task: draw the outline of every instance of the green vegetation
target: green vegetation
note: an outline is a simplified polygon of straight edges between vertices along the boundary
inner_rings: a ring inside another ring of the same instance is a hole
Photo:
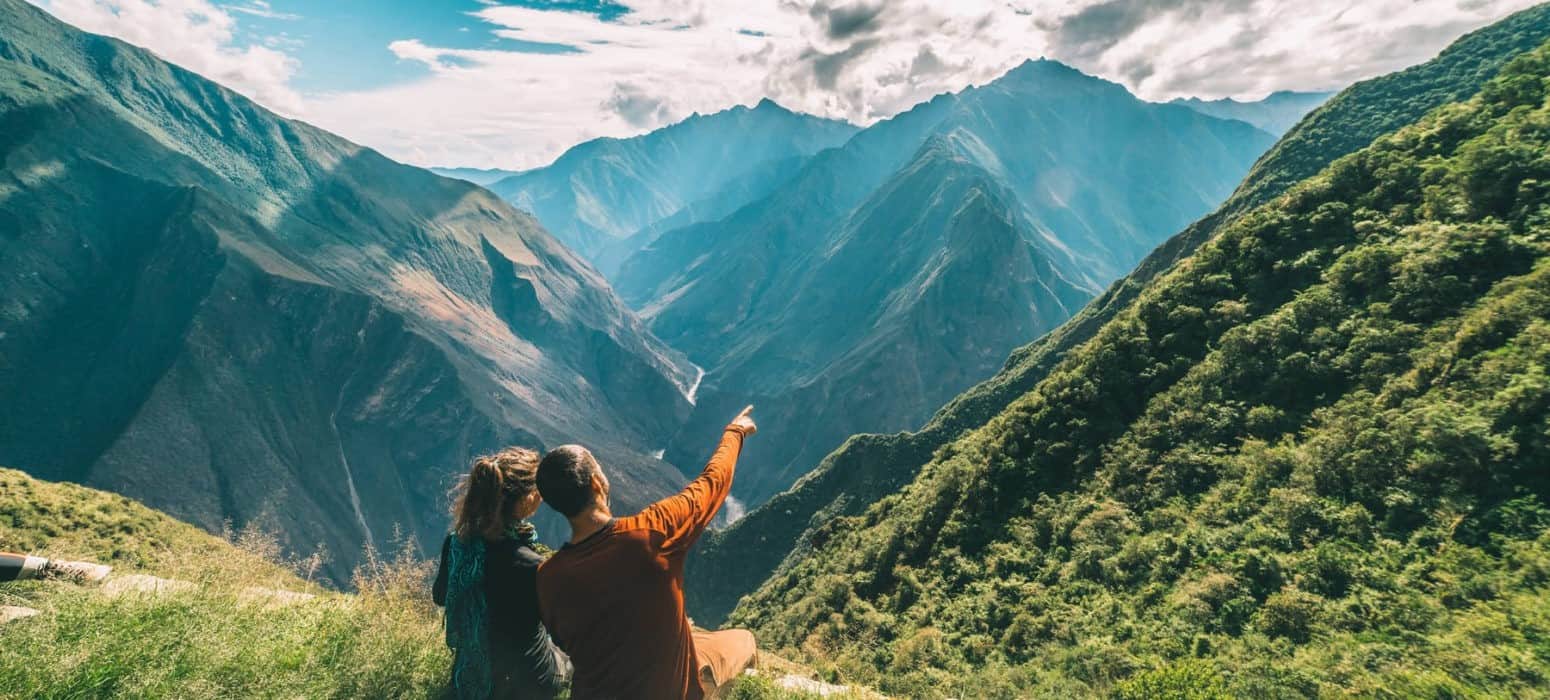
[[[1357,83],[1322,105],[1260,159],[1237,193],[1235,203],[1247,207],[1256,206],[1276,196],[1297,183],[1316,174],[1336,158],[1367,146],[1375,139],[1410,124],[1439,105],[1469,99],[1513,57],[1537,47],[1550,36],[1550,6],[1542,5],[1522,11],[1459,39],[1431,61],[1395,73]]]
[[[157,571],[163,575],[196,578],[210,570],[209,563],[218,562],[220,568],[244,572],[244,578],[261,577],[267,586],[300,589],[307,585],[288,568],[273,564],[266,555],[263,539],[251,531],[232,537],[243,541],[245,547],[234,549],[231,543],[120,495],[71,484],[39,481],[19,471],[0,468],[0,550],[35,554],[62,559],[86,559],[123,569]]]
[[[439,617],[426,599],[421,578],[385,568],[392,576],[364,588],[359,595],[328,594],[320,599],[286,607],[244,598],[239,592],[243,579],[226,579],[229,585],[161,596],[129,594],[115,598],[65,584],[34,585],[19,592],[6,588],[0,600],[40,608],[45,614],[7,624],[5,645],[0,650],[0,691],[11,697],[58,698],[100,697],[195,698],[260,697],[356,698],[363,697],[435,697],[443,683],[451,661],[440,639]]]
[[[122,497],[74,485],[34,480],[18,472],[0,469],[0,548],[111,563],[117,575],[140,572],[194,582],[194,589],[162,595],[131,593],[113,597],[96,588],[47,580],[0,585],[0,604],[33,607],[44,614],[6,624],[0,651],[0,696],[37,698],[436,697],[451,663],[441,637],[440,615],[428,598],[428,565],[404,555],[389,563],[373,557],[356,572],[357,594],[329,593],[291,572],[316,570],[316,561],[274,563],[279,551],[272,539],[248,531],[227,542]],[[287,606],[245,591],[252,587],[316,593],[315,599]]]
[[[1133,303],[1152,282],[1240,216],[1284,193],[1286,189],[1383,135],[1414,122],[1434,108],[1471,97],[1512,58],[1550,39],[1550,3],[1518,13],[1461,38],[1433,60],[1396,73],[1357,83],[1304,119],[1259,161],[1232,197],[1215,213],[1190,226],[1145,258],[1137,268],[1055,331],[1014,352],[999,373],[950,401],[920,431],[890,435],[857,435],[822,460],[800,483],[742,519],[737,525],[707,538],[689,569],[688,602],[693,615],[717,623],[746,595],[789,561],[804,557],[819,526],[835,517],[858,514],[875,502],[911,482],[935,453],[965,433],[984,424],[1040,382],[1060,360]]]
[[[1527,694],[1550,680],[1550,415],[1550,45],[1517,58],[1469,102],[1447,105],[1222,226],[1217,235],[1152,282],[994,419],[939,450],[911,484],[857,516],[834,519],[811,533],[811,545],[738,607],[731,621],[755,628],[763,643],[907,696],[1116,695],[1299,697],[1341,692],[1387,697]]]
[[[0,630],[0,698],[440,698],[451,660],[442,638],[441,614],[428,597],[432,563],[419,561],[407,547],[390,561],[369,555],[355,577],[356,594],[330,592],[305,580],[319,568],[317,560],[282,561],[274,539],[252,531],[237,532],[228,542],[123,497],[71,484],[40,481],[14,470],[0,469],[0,549],[113,564],[117,575],[145,573],[197,584],[188,590],[162,595],[131,593],[115,597],[98,588],[55,581],[30,581],[0,584],[0,604],[38,608],[43,614],[7,623]],[[767,675],[741,677],[727,697],[748,700],[809,700],[817,695],[782,689]],[[251,587],[316,594],[316,598],[289,605],[252,593]],[[802,668],[782,662],[780,672],[802,672]]]

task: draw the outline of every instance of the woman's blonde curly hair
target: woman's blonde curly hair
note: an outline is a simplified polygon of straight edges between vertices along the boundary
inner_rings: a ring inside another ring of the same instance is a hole
[[[477,458],[469,471],[453,489],[453,533],[465,542],[477,535],[491,541],[499,539],[509,526],[508,517],[517,501],[536,489],[536,473],[540,458],[537,452],[525,448],[510,447],[493,454]]]

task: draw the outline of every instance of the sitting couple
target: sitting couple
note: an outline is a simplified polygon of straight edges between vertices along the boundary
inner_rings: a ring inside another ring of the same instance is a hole
[[[713,695],[754,661],[755,639],[747,630],[693,631],[685,614],[683,592],[685,557],[728,496],[743,439],[757,431],[748,406],[726,427],[717,448],[703,472],[684,489],[631,517],[615,518],[609,508],[609,481],[591,452],[577,445],[558,446],[540,460],[534,451],[514,448],[477,460],[462,484],[454,509],[454,530],[445,540],[433,593],[437,604],[446,606],[446,640],[455,653],[452,688],[458,698],[552,698],[570,681],[573,700],[654,698],[691,700]],[[545,561],[535,548],[535,531],[525,520],[536,512],[542,500],[570,520],[570,540]]]

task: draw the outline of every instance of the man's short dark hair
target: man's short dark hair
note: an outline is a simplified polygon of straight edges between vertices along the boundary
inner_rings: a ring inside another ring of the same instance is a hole
[[[543,500],[565,517],[573,517],[593,504],[592,478],[600,469],[595,459],[588,450],[578,445],[564,445],[547,452],[538,466],[536,480],[538,489]]]

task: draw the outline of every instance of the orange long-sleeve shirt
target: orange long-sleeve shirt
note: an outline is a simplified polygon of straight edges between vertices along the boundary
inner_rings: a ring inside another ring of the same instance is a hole
[[[684,562],[689,550],[714,517],[729,492],[744,436],[742,429],[728,425],[715,452],[701,474],[679,493],[656,503],[635,516],[619,518],[581,542],[565,545],[539,568],[537,582],[541,617],[550,634],[573,661],[574,677],[571,697],[575,700],[700,700],[704,694],[699,681],[691,627],[685,615],[683,594]]]

